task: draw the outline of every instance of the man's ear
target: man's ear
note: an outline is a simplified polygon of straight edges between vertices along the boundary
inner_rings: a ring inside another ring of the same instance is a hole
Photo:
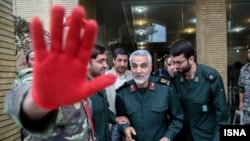
[[[91,66],[91,59],[88,63],[87,68],[88,70]]]
[[[190,63],[194,63],[195,61],[195,60],[194,56],[190,56],[189,61]]]
[[[152,72],[153,64],[150,64],[150,72]]]

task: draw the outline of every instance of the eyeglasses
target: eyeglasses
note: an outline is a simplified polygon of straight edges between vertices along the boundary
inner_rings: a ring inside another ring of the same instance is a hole
[[[180,66],[181,64],[182,66],[182,62],[183,63],[188,60],[186,59],[182,61],[172,61],[174,65]]]

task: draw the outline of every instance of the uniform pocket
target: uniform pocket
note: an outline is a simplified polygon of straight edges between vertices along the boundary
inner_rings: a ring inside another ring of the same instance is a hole
[[[155,106],[155,104],[151,105],[151,111],[149,115],[148,113],[148,119],[159,119],[157,120],[151,120],[151,124],[154,125],[159,125],[163,123],[162,121],[167,121],[167,117],[168,105],[164,103],[159,104],[158,102]]]
[[[194,103],[200,104],[204,104],[208,103],[208,99],[206,98],[194,98]]]
[[[128,115],[131,115],[138,112],[138,110],[136,106],[126,106],[126,110]]]
[[[153,112],[161,113],[165,111],[167,111],[168,107],[169,106],[165,104],[162,104],[158,105],[152,105],[151,110]]]
[[[194,98],[193,101],[194,105],[192,106],[194,114],[195,113],[199,113],[208,112],[209,108],[209,104],[208,106],[209,100],[206,98]]]

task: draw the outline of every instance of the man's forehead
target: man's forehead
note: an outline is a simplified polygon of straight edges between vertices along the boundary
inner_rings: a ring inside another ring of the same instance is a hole
[[[132,61],[132,64],[138,65],[145,64],[149,64],[149,60],[147,59],[139,59],[141,60],[136,59],[132,59],[131,63]]]
[[[174,60],[177,59],[185,58],[184,54],[182,54],[178,56],[172,56],[170,57]]]
[[[107,58],[107,56],[104,52],[103,54],[98,54],[96,58],[97,59]]]
[[[132,60],[132,64],[140,65],[143,64],[147,64],[150,63],[145,61],[143,62],[133,62]]]
[[[116,58],[117,59],[128,59],[128,56],[124,54],[118,54]]]

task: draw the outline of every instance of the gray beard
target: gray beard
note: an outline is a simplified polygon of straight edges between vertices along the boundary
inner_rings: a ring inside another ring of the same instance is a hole
[[[144,83],[149,79],[150,73],[143,78],[145,79],[136,79],[134,76],[134,82],[135,80],[136,84],[140,84],[139,85]]]

